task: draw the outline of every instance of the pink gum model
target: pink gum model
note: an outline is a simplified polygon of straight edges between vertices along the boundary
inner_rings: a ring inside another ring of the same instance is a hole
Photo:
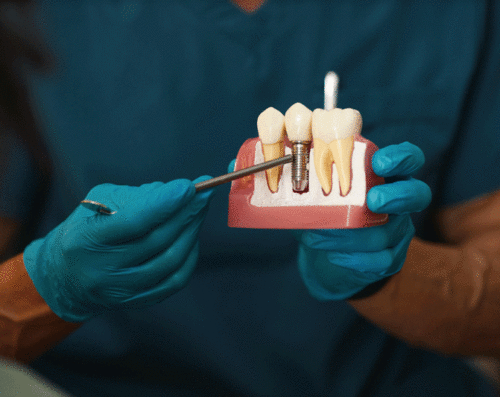
[[[351,204],[333,205],[297,205],[287,206],[275,205],[271,206],[261,205],[257,206],[251,203],[255,188],[255,175],[251,175],[232,182],[229,201],[228,226],[240,228],[281,229],[332,229],[369,227],[386,223],[388,219],[388,214],[376,214],[369,210],[366,204],[366,194],[371,187],[384,183],[384,179],[376,175],[372,170],[371,161],[373,155],[378,148],[375,144],[358,134],[355,138],[355,142],[367,144],[364,153],[365,189],[362,204],[355,205]],[[241,147],[237,156],[235,171],[244,168],[254,165],[259,138],[247,139]],[[290,147],[290,143],[285,139],[286,146]],[[312,176],[310,172],[310,180]]]

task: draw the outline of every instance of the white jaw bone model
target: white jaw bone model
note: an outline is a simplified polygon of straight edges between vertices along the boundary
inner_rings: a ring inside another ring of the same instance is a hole
[[[285,134],[285,119],[286,121],[286,131],[291,142],[300,141],[310,141],[312,125],[314,168],[324,195],[328,196],[332,191],[332,165],[335,164],[340,186],[340,196],[347,196],[351,190],[352,168],[352,160],[355,136],[361,132],[362,120],[360,113],[353,109],[341,109],[337,108],[330,110],[317,109],[312,112],[303,105],[296,103],[286,113],[286,117],[274,108],[267,108],[259,117],[257,123],[264,159],[266,161],[284,156],[285,150],[284,138]],[[278,192],[283,166],[266,171],[267,185],[272,193]]]

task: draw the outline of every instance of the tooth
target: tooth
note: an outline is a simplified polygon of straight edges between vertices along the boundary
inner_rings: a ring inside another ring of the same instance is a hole
[[[285,134],[285,118],[283,114],[275,108],[269,107],[258,116],[257,123],[258,132],[261,140],[264,158],[265,161],[276,159],[284,156],[285,152],[284,138]],[[266,170],[266,174],[268,186],[272,193],[276,193],[278,190],[278,186],[282,171],[283,166],[279,166]]]
[[[332,164],[335,163],[339,180],[341,196],[345,196],[349,193],[351,186],[351,162],[355,135],[360,133],[362,126],[362,119],[360,114],[357,110],[351,109],[342,109],[336,108],[328,111],[321,109],[316,109],[313,113],[312,129],[314,146],[314,162],[317,175],[324,192],[328,195],[331,191],[332,183]]]
[[[311,130],[311,123],[312,113],[310,109],[300,103],[296,103],[287,110],[285,115],[285,119],[287,135],[291,142],[298,141],[312,141]]]
[[[292,153],[293,157],[292,168],[292,186],[294,192],[303,192],[307,190],[309,183],[309,159],[310,147],[312,139],[311,127],[312,119],[312,111],[300,103],[296,103],[287,110],[285,117],[285,121],[287,134],[289,139],[292,143]]]

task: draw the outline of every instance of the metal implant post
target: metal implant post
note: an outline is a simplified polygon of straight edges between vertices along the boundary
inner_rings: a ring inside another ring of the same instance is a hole
[[[292,186],[294,191],[299,192],[303,192],[308,189],[309,181],[309,158],[311,142],[305,141],[293,141],[292,144],[292,154],[293,158],[292,165]]]

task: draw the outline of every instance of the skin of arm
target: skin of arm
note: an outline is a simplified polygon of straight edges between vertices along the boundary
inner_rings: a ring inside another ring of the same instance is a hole
[[[251,13],[256,11],[264,4],[266,0],[231,0],[233,3],[247,13]]]
[[[66,322],[53,313],[43,299],[36,290],[24,266],[23,255],[20,254],[0,264],[0,331],[0,356],[12,359],[22,363],[28,363],[52,347],[65,337],[78,328],[81,324]],[[21,226],[17,221],[3,218],[0,223],[1,248],[5,251],[9,244],[19,233]]]
[[[435,222],[444,242],[440,244],[427,242],[415,237],[410,245],[405,263],[401,271],[393,276],[380,290],[370,296],[349,302],[360,314],[389,333],[408,342],[413,345],[451,355],[481,355],[500,358],[500,290],[500,190],[491,194],[457,205],[439,210]]]

